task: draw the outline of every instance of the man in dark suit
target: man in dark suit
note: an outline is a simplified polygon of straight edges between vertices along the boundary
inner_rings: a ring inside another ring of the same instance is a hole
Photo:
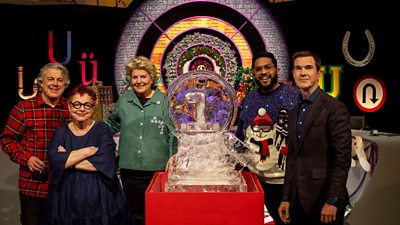
[[[317,84],[322,74],[320,58],[314,53],[309,51],[301,51],[293,54],[292,58],[294,79],[301,92],[300,103],[291,110],[288,117],[289,129],[287,164],[284,182],[282,201],[278,211],[282,220],[286,223],[310,225],[329,224],[338,224],[343,225],[345,209],[348,202],[348,196],[346,188],[346,183],[351,162],[351,129],[350,116],[345,105],[321,90]]]

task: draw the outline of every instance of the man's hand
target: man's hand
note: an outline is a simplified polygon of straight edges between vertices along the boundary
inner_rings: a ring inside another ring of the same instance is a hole
[[[290,203],[286,201],[282,201],[278,209],[279,214],[282,221],[286,224],[290,222],[289,208],[290,204]]]
[[[27,164],[29,169],[33,172],[42,172],[45,168],[45,163],[41,160],[35,156],[32,156],[28,161],[28,163]]]
[[[330,223],[336,220],[337,207],[334,205],[329,204],[325,203],[323,207],[321,212],[321,216],[320,221],[323,223]]]

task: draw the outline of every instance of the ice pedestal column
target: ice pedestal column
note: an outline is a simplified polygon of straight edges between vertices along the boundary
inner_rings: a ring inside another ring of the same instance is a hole
[[[208,133],[203,133],[199,132],[190,134],[181,134],[178,152],[173,163],[169,168],[165,191],[170,192],[247,192],[247,185],[240,171],[234,169],[236,164],[239,163],[224,144],[223,136],[220,132]]]

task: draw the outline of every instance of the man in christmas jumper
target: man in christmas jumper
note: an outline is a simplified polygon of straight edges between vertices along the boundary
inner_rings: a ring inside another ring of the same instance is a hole
[[[252,64],[254,78],[257,85],[257,89],[248,93],[244,99],[239,117],[237,125],[236,136],[247,144],[254,150],[254,159],[257,166],[249,169],[253,172],[256,173],[263,188],[264,192],[264,201],[268,211],[274,220],[275,224],[283,224],[280,218],[277,210],[281,201],[284,172],[285,168],[286,140],[288,134],[287,119],[286,121],[288,111],[297,104],[299,97],[299,90],[295,87],[288,86],[277,81],[280,69],[277,65],[277,61],[274,55],[269,52],[263,51],[254,56]]]

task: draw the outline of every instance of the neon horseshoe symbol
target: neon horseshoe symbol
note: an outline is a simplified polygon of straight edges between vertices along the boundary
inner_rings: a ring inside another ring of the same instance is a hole
[[[369,50],[367,55],[364,59],[359,61],[352,58],[348,50],[348,43],[350,35],[350,31],[347,31],[344,36],[342,44],[342,48],[343,54],[348,63],[349,63],[354,66],[358,67],[362,67],[368,64],[371,60],[374,54],[375,50],[375,43],[373,38],[372,35],[368,29],[366,29],[365,32],[366,35],[368,40]]]

